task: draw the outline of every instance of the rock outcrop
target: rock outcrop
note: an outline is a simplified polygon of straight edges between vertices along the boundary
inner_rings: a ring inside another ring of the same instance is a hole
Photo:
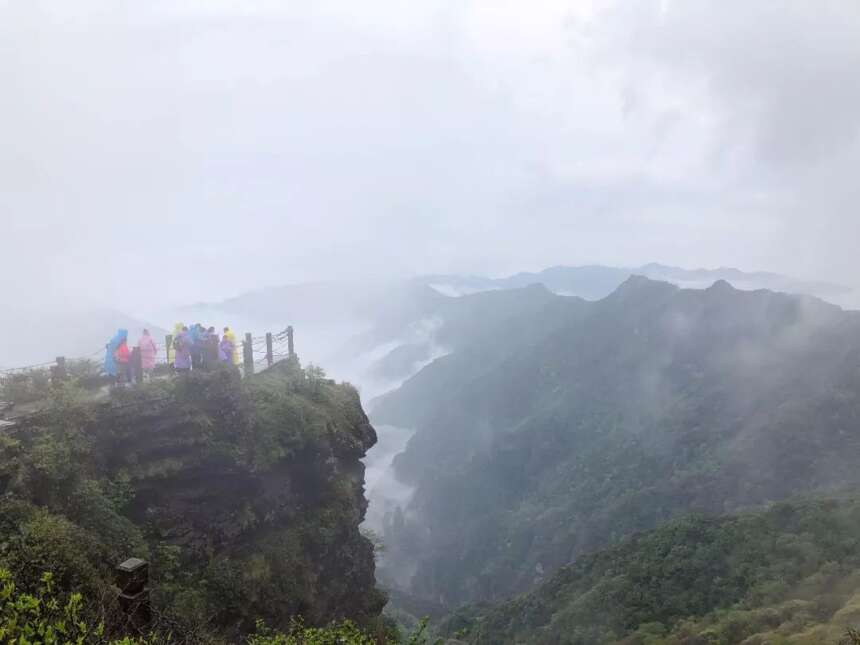
[[[61,579],[81,587],[103,587],[110,582],[112,566],[129,555],[151,560],[153,600],[158,610],[186,623],[213,625],[224,634],[249,630],[258,617],[274,627],[286,626],[295,615],[314,625],[345,617],[364,623],[380,615],[385,598],[375,587],[373,546],[358,530],[366,510],[362,456],[377,441],[354,388],[308,377],[296,364],[284,364],[245,381],[229,368],[151,384],[143,388],[115,391],[107,403],[85,403],[61,393],[50,409],[0,439],[3,469],[7,476],[3,513],[16,521],[0,523],[0,561],[26,580],[42,569],[59,571]],[[49,540],[31,529],[45,518],[70,529],[66,545],[80,557],[38,542]]]

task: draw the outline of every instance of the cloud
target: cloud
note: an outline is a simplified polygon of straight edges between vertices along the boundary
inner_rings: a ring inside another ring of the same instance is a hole
[[[858,160],[857,4],[851,3],[692,2],[508,2],[431,0],[412,2],[121,2],[94,0],[66,3],[14,0],[0,6],[0,77],[5,85],[0,108],[0,214],[3,226],[2,288],[10,302],[99,303],[143,313],[158,305],[220,298],[248,288],[311,279],[450,271],[500,273],[561,263],[602,262],[628,265],[655,260],[692,265],[732,264],[835,279],[859,267],[851,244],[859,199],[852,174]]]
[[[593,49],[601,54],[599,63],[615,70],[623,79],[626,95],[636,97],[634,107],[658,122],[667,109],[675,107],[672,131],[697,126],[710,136],[696,158],[708,162],[710,173],[724,181],[725,195],[747,198],[749,204],[763,208],[772,222],[770,248],[761,248],[762,257],[780,268],[844,279],[858,268],[846,241],[860,233],[857,211],[860,206],[860,191],[850,169],[860,164],[860,83],[855,72],[860,66],[860,6],[853,2],[779,3],[760,1],[729,4],[704,0],[680,3],[618,3],[601,15],[599,27],[592,25]]]

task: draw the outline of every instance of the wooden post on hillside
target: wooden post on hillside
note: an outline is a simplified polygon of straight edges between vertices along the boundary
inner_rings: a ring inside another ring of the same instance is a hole
[[[129,625],[135,632],[142,633],[151,620],[150,593],[148,582],[148,562],[138,558],[129,558],[116,567],[116,582],[119,589],[118,601],[128,620]]]
[[[252,336],[250,333],[246,333],[243,345],[244,368],[246,376],[254,374],[254,365],[252,341]]]
[[[271,332],[267,332],[265,336],[266,340],[266,358],[268,367],[272,366],[274,361],[273,358],[273,341]]]
[[[295,355],[294,346],[294,334],[292,325],[287,327],[288,350],[288,354],[291,359]]]
[[[51,368],[51,379],[53,387],[57,387],[66,379],[67,373],[66,361],[65,357],[56,357],[56,365]]]

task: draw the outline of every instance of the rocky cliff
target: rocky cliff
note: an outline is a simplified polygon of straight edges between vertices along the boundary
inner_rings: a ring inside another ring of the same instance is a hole
[[[284,364],[244,381],[231,369],[157,382],[141,388],[114,391],[106,401],[86,402],[70,389],[58,393],[50,408],[0,437],[0,566],[9,567],[20,581],[35,582],[42,571],[52,570],[61,584],[89,591],[91,597],[103,597],[116,564],[130,555],[151,560],[154,613],[188,629],[213,629],[225,634],[249,630],[258,617],[278,628],[297,615],[312,624],[346,617],[365,623],[378,617],[385,599],[375,586],[373,545],[358,532],[366,510],[362,457],[377,439],[353,387],[311,378],[295,364]]]

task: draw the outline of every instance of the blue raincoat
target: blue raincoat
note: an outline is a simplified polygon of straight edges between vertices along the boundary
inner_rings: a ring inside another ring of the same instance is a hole
[[[107,375],[112,376],[117,376],[117,366],[114,357],[114,353],[123,340],[127,340],[128,335],[128,331],[124,329],[119,329],[113,338],[107,343],[104,364],[104,370]]]

